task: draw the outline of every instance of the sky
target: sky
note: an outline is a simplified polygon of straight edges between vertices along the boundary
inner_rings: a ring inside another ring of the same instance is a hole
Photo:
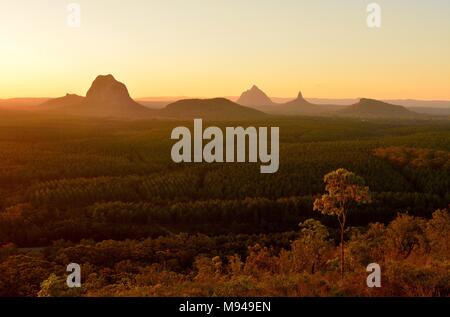
[[[126,84],[132,96],[136,98],[156,96],[183,96],[210,97],[238,95],[255,84],[272,97],[294,97],[301,89],[305,97],[330,98],[354,98],[363,97],[383,99],[405,98],[418,99],[450,99],[450,0],[376,0],[381,7],[381,28],[367,27],[367,5],[374,1],[352,0],[162,0],[80,0],[76,1],[56,0],[0,0],[0,98],[23,97],[56,97],[71,93],[84,95],[97,75],[110,73]],[[67,4],[77,2],[81,9],[80,27],[75,28],[67,26]]]

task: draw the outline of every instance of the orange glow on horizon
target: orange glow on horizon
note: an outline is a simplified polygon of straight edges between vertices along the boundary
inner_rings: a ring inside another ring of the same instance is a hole
[[[358,1],[300,1],[286,0],[283,5],[267,0],[249,0],[238,3],[222,0],[213,1],[195,0],[191,1],[135,0],[128,3],[103,0],[94,1],[80,0],[82,18],[79,29],[66,26],[66,0],[47,1],[5,0],[8,10],[0,10],[0,98],[29,97],[58,97],[70,93],[84,95],[97,75],[110,73],[127,86],[133,98],[160,96],[224,97],[237,96],[255,84],[270,96],[281,97],[295,97],[300,89],[307,98],[352,98],[450,100],[450,41],[444,40],[450,38],[450,3],[436,0],[426,2],[400,0],[395,3],[385,0],[379,1],[383,11],[382,28],[374,30],[367,27],[365,6]]]

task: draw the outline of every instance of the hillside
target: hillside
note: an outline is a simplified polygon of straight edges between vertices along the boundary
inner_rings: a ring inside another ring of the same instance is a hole
[[[41,108],[48,109],[58,109],[58,108],[70,106],[80,104],[85,98],[81,96],[79,96],[75,94],[66,94],[66,96],[52,99],[49,100],[40,105]]]
[[[171,118],[179,118],[186,119],[199,118],[211,120],[240,120],[257,119],[265,117],[267,115],[260,111],[248,107],[242,106],[227,99],[223,98],[216,98],[212,99],[191,99],[181,100],[170,104],[158,112],[159,116]]]
[[[353,105],[347,107],[337,112],[338,116],[353,117],[370,119],[373,118],[387,118],[385,119],[394,118],[419,118],[422,116],[415,112],[409,110],[402,106],[390,104],[388,103],[372,99],[363,98],[357,103]]]

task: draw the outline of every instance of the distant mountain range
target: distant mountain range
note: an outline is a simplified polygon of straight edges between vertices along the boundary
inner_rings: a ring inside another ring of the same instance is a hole
[[[411,119],[426,118],[432,116],[450,116],[450,107],[445,109],[446,101],[426,101],[436,106],[432,108],[426,107],[424,102],[415,100],[398,100],[398,104],[366,98],[356,99],[342,99],[336,104],[331,104],[332,99],[312,99],[306,100],[301,92],[294,100],[277,99],[285,102],[275,102],[265,93],[255,85],[233,101],[225,98],[199,99],[184,99],[172,102],[170,97],[165,97],[161,100],[149,98],[142,99],[138,102],[132,99],[126,86],[111,75],[100,75],[94,80],[85,97],[73,94],[54,99],[44,98],[21,98],[0,100],[0,109],[33,110],[68,115],[99,117],[138,118],[161,118],[184,119],[200,118],[208,120],[237,120],[258,119],[273,115],[299,115],[348,117],[364,119],[383,118],[400,118]],[[403,104],[412,105],[408,109]]]
[[[270,97],[255,85],[252,88],[244,92],[236,102],[240,104],[255,108],[266,113],[282,115],[322,115],[337,110],[335,106],[330,107],[325,105],[316,105],[304,99],[302,94],[300,91],[299,93],[296,99],[295,99],[280,103],[273,102]]]
[[[381,100],[381,101],[392,104],[403,106],[412,111],[424,114],[439,116],[450,116],[450,101],[417,100],[403,99],[399,99],[395,100]],[[325,113],[333,112],[353,104],[357,103],[360,99],[349,99],[311,98],[307,98],[306,101],[317,106],[323,106]],[[150,97],[137,99],[136,101],[145,106],[152,109],[160,109],[173,102],[185,99],[197,99],[199,98],[179,97]],[[269,97],[274,102],[274,106],[292,101],[292,98]],[[273,113],[274,111],[272,106],[251,106],[267,113]],[[232,96],[228,96],[227,99],[237,102],[240,97]],[[276,108],[274,112],[278,112]]]
[[[250,90],[245,91],[237,101],[237,103],[245,103],[246,106],[252,107],[270,114],[283,115],[302,115],[325,116],[342,116],[360,118],[416,118],[421,117],[419,113],[423,114],[445,116],[450,114],[450,101],[448,109],[438,109],[422,107],[417,109],[417,111],[413,108],[407,109],[400,105],[392,104],[388,102],[365,98],[358,99],[345,99],[339,100],[327,99],[312,99],[306,101],[301,91],[295,99],[286,101],[286,99],[278,98],[278,102],[274,102],[267,94],[260,90],[257,86],[253,86]],[[419,105],[421,101],[403,100],[403,102],[412,105]],[[443,106],[445,101],[438,104]],[[433,102],[436,106],[439,102]],[[318,102],[313,104],[313,100]]]
[[[235,120],[258,119],[268,115],[258,110],[240,105],[224,98],[204,99],[188,99],[177,101],[168,105],[161,109],[150,109],[133,100],[130,96],[128,90],[124,84],[118,81],[111,75],[97,77],[92,84],[85,97],[72,94],[67,94],[66,96],[45,101],[39,108],[55,113],[62,113],[66,115],[91,116],[100,117],[143,118],[164,118],[185,119],[200,118],[208,120]]]

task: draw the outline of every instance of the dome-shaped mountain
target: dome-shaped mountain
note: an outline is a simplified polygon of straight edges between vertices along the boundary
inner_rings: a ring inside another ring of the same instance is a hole
[[[411,111],[406,108],[402,106],[396,105],[391,104],[374,99],[362,98],[358,103],[354,104],[343,109],[338,112],[338,115],[342,116],[362,118],[405,118],[417,118],[422,116],[415,112]]]
[[[215,98],[213,99],[191,99],[181,100],[168,105],[163,109],[159,111],[159,115],[164,117],[188,119],[199,118],[210,120],[226,121],[229,120],[243,120],[264,118],[266,114],[258,110],[243,106],[224,98]]]
[[[100,75],[94,81],[88,91],[85,98],[75,95],[67,95],[63,97],[50,100],[43,104],[52,110],[62,112],[65,114],[102,117],[139,117],[153,115],[153,111],[137,103],[130,96],[127,87],[122,83],[118,81],[111,75]]]
[[[109,74],[110,75],[101,75],[96,78],[92,84],[86,95],[86,99],[90,102],[101,103],[117,104],[122,103],[134,102],[131,98],[128,91],[127,87],[122,83],[117,81],[113,76]]]
[[[248,106],[267,106],[274,105],[274,102],[261,90],[255,85],[251,88],[251,89],[244,92],[237,101],[238,104]]]

